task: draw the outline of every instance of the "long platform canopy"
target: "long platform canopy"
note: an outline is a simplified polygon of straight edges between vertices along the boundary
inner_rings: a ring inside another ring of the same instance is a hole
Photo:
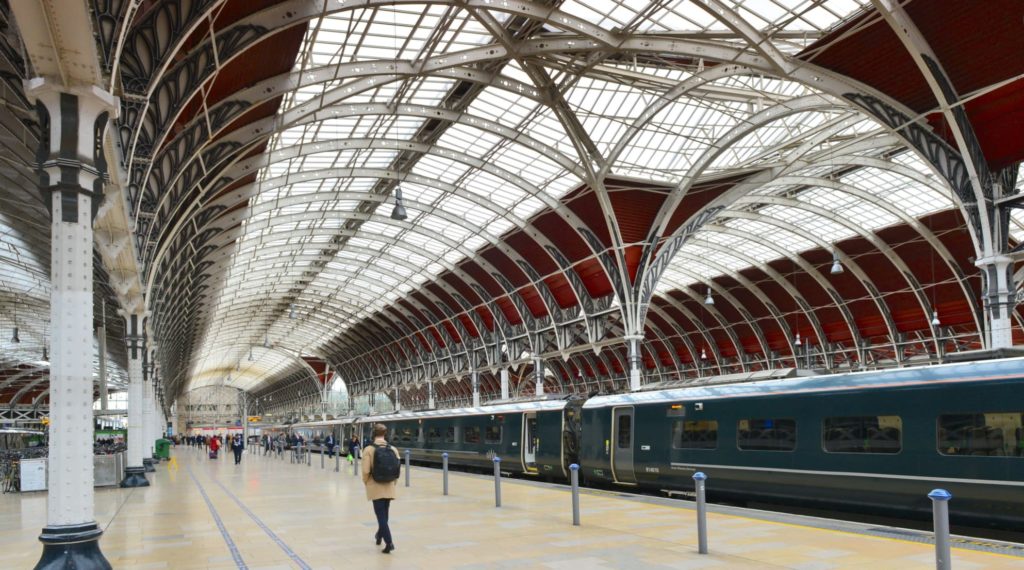
[[[465,405],[475,370],[485,393],[497,394],[500,369],[509,370],[514,392],[527,392],[540,380],[553,392],[610,392],[625,387],[630,339],[637,339],[645,383],[787,367],[829,371],[942,362],[949,353],[984,347],[983,283],[974,262],[993,248],[984,210],[951,164],[964,164],[1009,196],[1021,192],[1024,151],[1024,47],[1018,30],[1024,5],[1000,0],[973,11],[956,2],[823,0],[307,1],[194,0],[189,2],[95,3],[94,30],[122,108],[118,129],[146,298],[153,372],[169,395],[209,385],[232,385],[278,407],[317,401],[330,369],[356,394],[400,391],[409,406],[425,402],[430,388],[442,403]],[[8,155],[0,228],[0,320],[5,380],[36,360],[46,342],[48,279],[46,215],[31,185],[31,137],[6,136]],[[998,250],[1009,252],[1024,240],[1024,217],[1009,209]],[[109,328],[116,378],[123,378],[123,325]],[[27,135],[38,129],[29,111],[8,106]],[[116,293],[97,288],[97,302],[116,304]],[[26,77],[25,62],[7,61],[11,73]],[[1024,336],[1024,322],[1015,310],[1013,336]],[[7,342],[12,325],[23,331],[20,345]]]

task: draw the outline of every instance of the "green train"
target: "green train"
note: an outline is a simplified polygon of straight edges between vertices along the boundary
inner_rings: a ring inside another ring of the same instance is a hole
[[[651,391],[577,399],[507,403],[475,408],[410,412],[323,422],[323,429],[343,428],[364,438],[373,422],[388,425],[393,445],[410,450],[413,461],[438,464],[446,451],[451,465],[490,469],[493,456],[501,457],[502,472],[566,480],[570,463],[579,463],[582,483],[670,492],[692,492],[694,472],[706,472],[709,498],[735,502],[768,502],[909,518],[929,518],[932,507],[926,493],[937,487],[951,491],[950,515],[955,524],[1015,529],[1024,528],[1024,358],[971,363]]]

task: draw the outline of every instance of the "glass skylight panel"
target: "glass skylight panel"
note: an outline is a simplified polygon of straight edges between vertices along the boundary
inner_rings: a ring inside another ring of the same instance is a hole
[[[494,134],[463,124],[452,124],[445,132],[438,141],[439,146],[450,148],[479,158],[504,139]]]
[[[534,139],[556,149],[562,154],[578,163],[577,153],[570,139],[552,109],[543,108],[534,113],[526,123],[520,126],[521,131],[529,134]]]
[[[414,212],[422,206],[428,206],[434,203],[446,193],[442,189],[431,186],[423,185],[406,181],[402,181],[401,185],[403,196],[411,218]]]
[[[564,170],[560,165],[544,155],[539,154],[527,146],[512,143],[504,146],[497,150],[489,157],[491,161],[508,171],[538,187],[542,187],[547,180]]]
[[[513,127],[522,123],[539,105],[533,100],[496,87],[487,87],[472,103],[467,111],[470,116],[485,117],[506,126]]]
[[[416,164],[413,169],[413,173],[442,181],[449,184],[453,184],[468,173],[470,169],[468,165],[443,157],[432,154],[426,154]]]

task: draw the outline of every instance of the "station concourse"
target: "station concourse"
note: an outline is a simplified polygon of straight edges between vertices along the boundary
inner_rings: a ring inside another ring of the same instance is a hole
[[[0,566],[16,568],[500,567],[1022,567],[1024,518],[1024,295],[1024,3],[1014,0],[129,0],[7,0],[0,7]],[[416,482],[394,506],[397,551],[370,544],[374,523],[359,478],[343,476],[380,424]],[[585,524],[564,526],[564,500],[578,478]],[[436,496],[447,461],[457,492]]]
[[[567,489],[510,480],[503,487],[503,507],[495,509],[490,479],[466,473],[450,474],[450,495],[443,496],[439,470],[413,467],[411,487],[400,487],[392,524],[399,550],[386,562],[370,544],[374,524],[359,480],[349,472],[299,464],[271,456],[250,455],[237,470],[229,458],[211,461],[202,450],[180,449],[177,469],[158,469],[148,489],[110,489],[97,491],[96,516],[104,530],[103,551],[114,568],[232,569],[237,568],[598,568],[926,568],[934,564],[931,544],[910,539],[864,534],[869,525],[823,525],[820,519],[792,517],[764,520],[726,511],[709,514],[710,555],[698,555],[692,503],[629,500],[611,493],[582,495],[582,525],[574,528]],[[0,521],[1,565],[6,568],[31,567],[38,553],[21,547],[35,538],[33,524],[45,521],[45,496],[3,496]],[[978,549],[954,548],[955,568],[974,569],[1013,569],[1024,565],[1024,552],[996,548]],[[287,507],[299,503],[316,505],[306,510]]]

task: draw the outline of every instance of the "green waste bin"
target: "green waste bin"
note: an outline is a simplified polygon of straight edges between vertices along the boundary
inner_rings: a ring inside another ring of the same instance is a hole
[[[162,459],[170,459],[170,453],[171,441],[166,439],[160,439],[156,441],[155,456]]]

